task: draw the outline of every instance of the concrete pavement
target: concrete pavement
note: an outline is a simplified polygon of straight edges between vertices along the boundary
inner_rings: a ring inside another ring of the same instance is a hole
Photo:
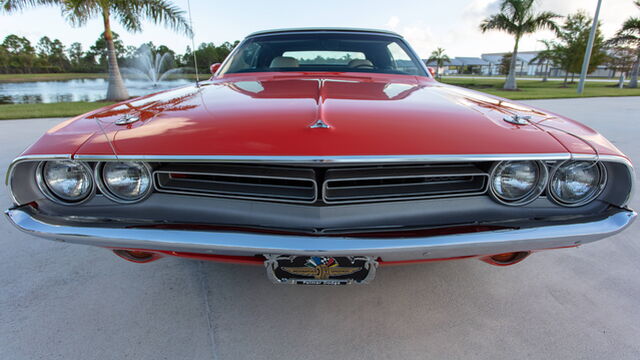
[[[606,359],[640,359],[640,222],[613,238],[578,248],[537,253],[514,267],[501,268],[489,266],[475,259],[382,268],[372,285],[341,287],[294,287],[273,285],[265,278],[264,268],[172,259],[142,265],[125,262],[104,249],[56,243],[27,236],[14,229],[3,219],[0,225],[0,359],[327,359],[336,358],[359,359],[544,359],[557,358]],[[581,120],[601,132],[634,159],[640,159],[640,97],[527,101],[531,104]],[[0,174],[3,179],[8,162],[41,134],[61,120],[54,119],[0,121]],[[0,187],[0,205],[5,209],[9,202],[4,185]],[[635,197],[632,206],[640,209],[640,196]]]

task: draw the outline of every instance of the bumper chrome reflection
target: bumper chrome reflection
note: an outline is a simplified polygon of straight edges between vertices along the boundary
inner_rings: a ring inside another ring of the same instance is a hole
[[[106,247],[163,250],[211,254],[240,255],[272,254],[334,256],[366,256],[379,257],[386,261],[445,258],[494,254],[509,252],[537,250],[580,245],[599,240],[618,233],[631,224],[638,214],[630,210],[620,209],[607,217],[588,222],[562,224],[528,228],[423,237],[393,238],[331,237],[240,232],[152,229],[61,225],[45,222],[32,215],[28,206],[6,210],[7,217],[21,231],[39,237],[60,241]]]

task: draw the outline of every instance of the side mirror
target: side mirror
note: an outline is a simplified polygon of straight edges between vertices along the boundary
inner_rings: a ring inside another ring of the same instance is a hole
[[[427,67],[428,70],[431,75],[431,76],[435,78],[437,75],[435,69],[432,67]]]
[[[217,72],[221,65],[221,63],[215,63],[210,66],[210,70],[211,74],[215,75],[216,71]]]

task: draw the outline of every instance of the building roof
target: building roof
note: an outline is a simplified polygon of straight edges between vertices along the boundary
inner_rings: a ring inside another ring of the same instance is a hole
[[[489,65],[489,62],[486,61],[481,58],[475,57],[456,57],[455,59],[461,62],[463,64],[461,65],[470,66],[482,66]]]
[[[309,27],[305,28],[288,28],[280,29],[264,30],[251,33],[247,37],[276,34],[289,33],[312,32],[345,32],[368,33],[377,33],[402,37],[402,36],[392,31],[377,29],[358,28],[338,27],[320,27],[316,28]]]
[[[506,52],[502,53],[486,53],[481,55],[482,59],[488,62],[493,64],[497,64],[501,63],[502,59],[506,55],[511,52]],[[532,59],[536,57],[541,51],[519,51],[517,58],[518,60],[526,63],[530,63]]]
[[[481,58],[471,57],[456,57],[443,64],[445,66],[485,66],[490,64]],[[437,65],[435,61],[431,61],[423,60],[428,66],[433,66]]]

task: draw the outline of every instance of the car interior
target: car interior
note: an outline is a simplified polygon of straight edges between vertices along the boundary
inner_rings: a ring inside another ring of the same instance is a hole
[[[390,36],[375,36],[355,34],[321,34],[281,35],[260,36],[244,41],[232,57],[222,73],[297,71],[308,72],[373,72],[424,76],[424,69],[417,62],[400,39]]]

